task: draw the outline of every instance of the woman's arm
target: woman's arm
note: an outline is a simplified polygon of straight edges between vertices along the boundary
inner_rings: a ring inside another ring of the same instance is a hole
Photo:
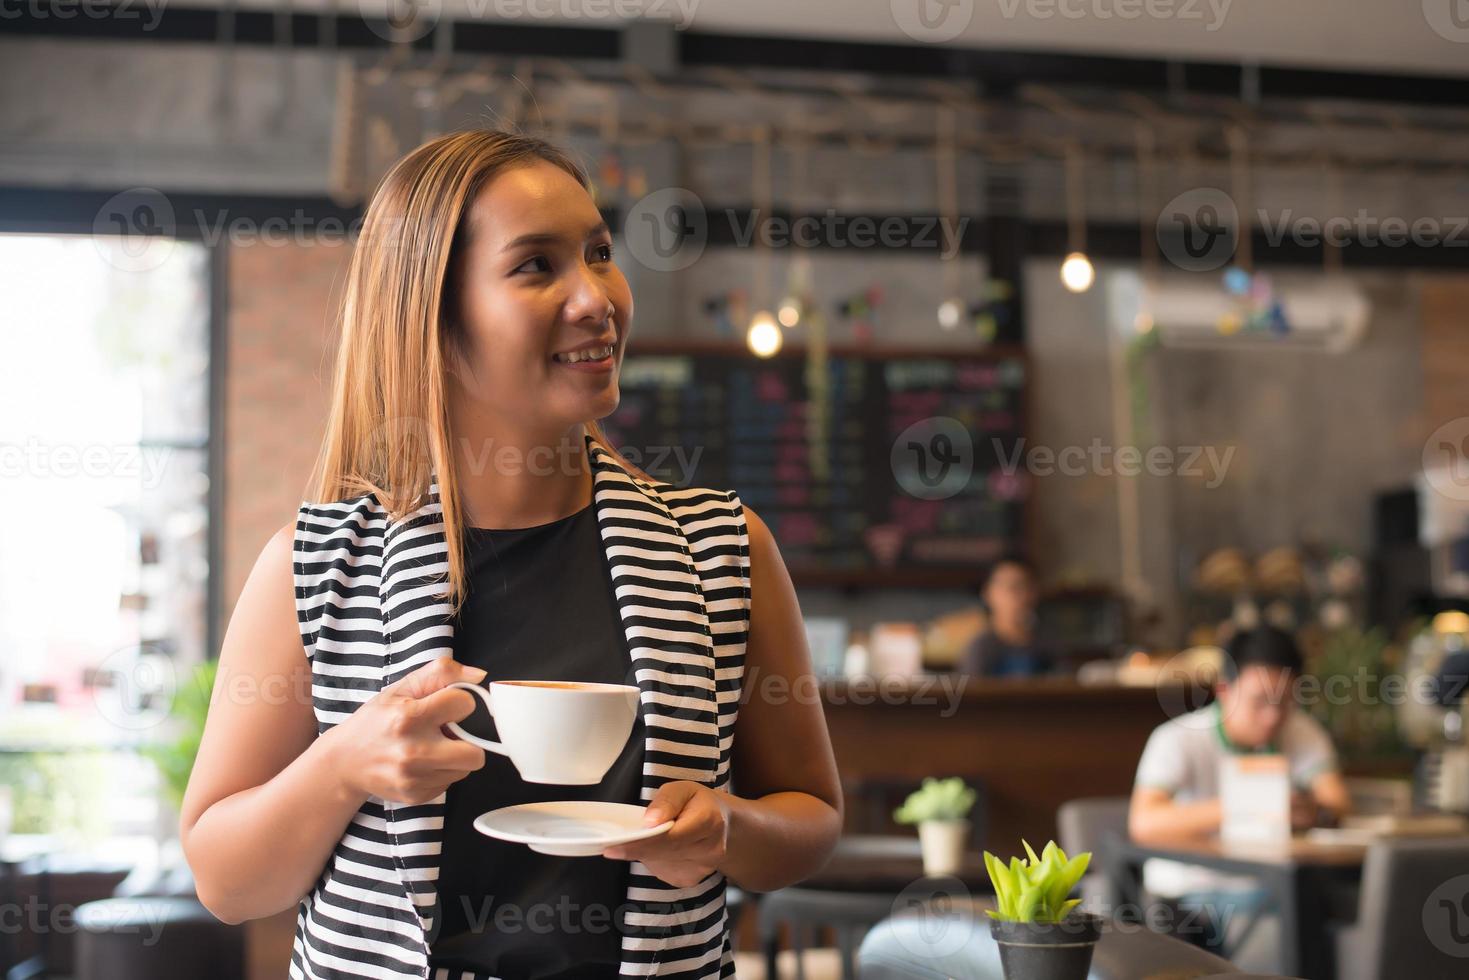
[[[451,661],[430,663],[360,707],[348,720],[319,737],[312,704],[311,673],[298,628],[292,574],[292,526],[285,527],[266,545],[249,577],[233,613],[221,650],[219,669],[203,736],[181,810],[180,835],[201,902],[221,920],[234,924],[288,909],[312,888],[349,822],[370,794],[402,799],[431,798],[449,781],[484,763],[482,749],[443,736],[438,725],[467,716],[474,706],[471,694],[454,688],[426,698],[452,680],[478,679]],[[421,766],[433,771],[443,764],[449,771],[425,775]]]
[[[818,687],[813,676],[801,613],[793,585],[768,526],[746,506],[750,551],[751,602],[742,705],[734,730],[731,765],[736,797],[687,780],[667,783],[648,805],[647,823],[654,824],[674,816],[675,824],[667,834],[604,851],[605,856],[643,861],[653,873],[674,885],[689,886],[718,869],[740,888],[766,892],[800,881],[825,865],[841,833],[843,802]]]

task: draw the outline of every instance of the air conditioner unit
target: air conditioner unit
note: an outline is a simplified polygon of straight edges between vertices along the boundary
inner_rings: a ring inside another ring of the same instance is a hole
[[[1338,352],[1353,348],[1365,334],[1371,310],[1370,301],[1357,285],[1339,276],[1293,277],[1274,279],[1274,295],[1281,303],[1290,329],[1283,333],[1254,329],[1221,330],[1220,323],[1239,314],[1239,299],[1225,291],[1219,276],[1201,274],[1186,276],[1165,276],[1156,284],[1146,304],[1139,303],[1118,329],[1135,330],[1137,311],[1149,313],[1161,344],[1170,347],[1219,350],[1240,349],[1300,349]],[[1139,297],[1142,289],[1135,292],[1124,287],[1123,292]],[[1114,315],[1126,304],[1113,304]]]

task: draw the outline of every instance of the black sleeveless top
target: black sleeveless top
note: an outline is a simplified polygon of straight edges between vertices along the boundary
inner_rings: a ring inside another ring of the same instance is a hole
[[[596,787],[524,783],[508,758],[487,751],[485,766],[449,786],[446,801],[443,856],[439,880],[440,915],[430,966],[487,973],[505,980],[598,980],[618,975],[629,863],[595,856],[578,858],[541,855],[522,844],[498,841],[473,829],[472,820],[489,810],[521,803],[578,799],[640,804],[645,727],[639,717],[621,755]],[[466,537],[467,596],[455,622],[454,659],[487,670],[486,682],[513,679],[635,683],[592,504],[575,514],[543,526],[510,530],[467,528]],[[461,725],[472,734],[495,739],[494,723],[481,702]]]

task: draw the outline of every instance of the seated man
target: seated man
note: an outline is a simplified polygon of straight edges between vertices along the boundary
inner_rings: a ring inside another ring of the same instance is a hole
[[[1349,795],[1339,771],[1335,750],[1324,727],[1294,704],[1294,682],[1302,670],[1302,657],[1290,634],[1269,626],[1239,633],[1230,644],[1211,704],[1163,723],[1150,736],[1138,765],[1129,813],[1129,834],[1139,843],[1157,843],[1218,834],[1222,820],[1219,781],[1222,760],[1230,754],[1272,752],[1286,756],[1292,784],[1292,830],[1333,822],[1349,809]],[[1179,936],[1216,950],[1223,942],[1229,910],[1257,905],[1260,893],[1254,880],[1155,858],[1144,863],[1142,884],[1153,897],[1166,900],[1198,925],[1176,929]]]

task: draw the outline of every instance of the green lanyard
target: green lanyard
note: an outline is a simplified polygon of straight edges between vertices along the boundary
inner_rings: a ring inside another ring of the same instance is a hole
[[[1263,746],[1253,748],[1238,746],[1230,740],[1223,726],[1221,703],[1216,699],[1213,703],[1215,722],[1215,730],[1221,744],[1226,751],[1232,754],[1242,755],[1247,754],[1281,754],[1281,750],[1273,741]]]

